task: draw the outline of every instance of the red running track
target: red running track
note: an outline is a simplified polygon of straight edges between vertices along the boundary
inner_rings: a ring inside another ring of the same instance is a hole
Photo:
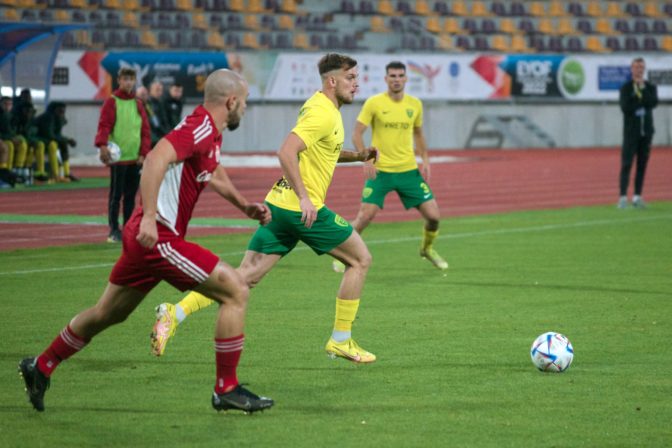
[[[451,160],[433,163],[430,184],[440,205],[443,217],[488,214],[521,210],[554,209],[581,206],[615,204],[618,196],[618,176],[620,165],[620,151],[616,148],[593,149],[431,151],[431,157]],[[0,214],[24,214],[106,216],[107,188],[79,190],[0,193]],[[99,242],[106,241],[107,227],[98,225],[9,224],[0,222],[0,251],[24,248]],[[327,199],[328,206],[348,219],[355,218],[364,178],[361,166],[340,166],[336,171]],[[647,201],[672,200],[672,148],[654,148],[649,164],[644,192]],[[262,201],[271,184],[280,177],[280,168],[229,168],[228,173],[241,192],[251,200]],[[202,196],[194,213],[195,217],[243,218],[242,214],[208,189]],[[391,194],[376,221],[414,220],[420,218],[416,210],[405,211],[397,197]],[[190,235],[222,234],[234,231],[250,231],[216,228],[199,228],[190,230]],[[106,168],[79,168],[75,172],[83,176],[107,176]]]

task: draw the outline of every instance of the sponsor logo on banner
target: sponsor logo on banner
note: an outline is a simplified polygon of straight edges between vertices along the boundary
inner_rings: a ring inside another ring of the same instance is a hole
[[[557,74],[559,78],[558,83],[561,91],[565,97],[571,97],[580,93],[584,87],[586,78],[585,71],[581,62],[574,59],[565,59],[561,64]]]
[[[672,70],[656,70],[650,69],[648,71],[648,75],[647,79],[652,83],[658,86],[668,86],[672,85]]]
[[[618,65],[620,66],[598,66],[598,85],[600,91],[608,91],[619,90],[623,84],[631,79],[631,72],[629,66]]]
[[[513,55],[507,57],[501,64],[505,70],[512,78],[512,85],[511,94],[514,96],[544,96],[553,97],[562,96],[558,86],[557,77],[558,68],[564,57],[555,55],[544,56],[530,55]]]

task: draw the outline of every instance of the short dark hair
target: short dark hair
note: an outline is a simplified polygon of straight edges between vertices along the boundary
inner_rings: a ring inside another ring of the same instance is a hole
[[[6,96],[2,96],[0,99],[0,101],[13,100],[12,97]]]
[[[349,56],[335,53],[328,53],[322,57],[318,63],[319,74],[322,75],[329,72],[340,69],[349,70],[357,65],[357,61]]]
[[[127,67],[123,67],[119,69],[118,74],[118,78],[121,78],[125,76],[129,77],[136,78],[136,72],[134,69]]]
[[[639,62],[643,63],[645,62],[643,58],[642,57],[638,57],[632,60],[631,65],[635,63],[639,63]]]
[[[393,61],[389,63],[388,63],[386,67],[385,66],[386,72],[387,73],[391,69],[401,69],[405,71],[406,71],[406,65],[400,61]]]
[[[183,86],[180,81],[176,81],[172,83],[170,87],[172,88],[173,87],[182,88]]]

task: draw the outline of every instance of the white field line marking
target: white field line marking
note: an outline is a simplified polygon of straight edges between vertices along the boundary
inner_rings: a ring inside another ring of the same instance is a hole
[[[456,239],[485,236],[511,234],[515,233],[536,232],[604,225],[620,224],[623,223],[652,221],[672,218],[672,215],[662,215],[651,217],[643,217],[627,219],[605,220],[585,221],[567,224],[554,224],[532,227],[524,227],[476,232],[471,232],[457,233],[446,235],[439,235],[437,239]],[[95,264],[49,268],[31,270],[9,271],[0,272],[0,276],[19,275],[26,275],[39,273],[56,272],[61,272],[90,269],[107,268],[113,266],[113,263],[103,263],[99,264]],[[421,240],[421,237],[408,237],[366,241],[366,245],[377,245],[416,241]],[[222,258],[233,256],[237,256],[244,255],[245,251],[237,251],[220,254]],[[298,251],[308,250],[309,248],[305,246],[301,246],[293,250]]]

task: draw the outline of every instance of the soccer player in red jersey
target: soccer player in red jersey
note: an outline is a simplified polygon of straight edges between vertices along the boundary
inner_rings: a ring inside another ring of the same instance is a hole
[[[110,275],[108,284],[96,305],[78,313],[40,356],[24,359],[19,365],[19,371],[24,379],[28,398],[36,410],[44,411],[44,394],[50,383],[50,376],[58,365],[85,347],[92,338],[114,324],[123,322],[162,279],[181,290],[195,290],[219,303],[215,334],[216,380],[211,404],[217,410],[235,409],[250,412],[271,408],[273,400],[255,395],[238,383],[236,371],[244,343],[244,320],[249,292],[244,279],[231,267],[207,249],[185,240],[188,224],[199,195],[208,184],[220,195],[236,206],[249,217],[265,224],[271,220],[267,205],[248,202],[238,191],[219,162],[223,128],[236,129],[245,112],[248,93],[248,84],[240,75],[228,70],[217,70],[206,79],[203,105],[199,106],[171,132],[157,143],[145,160],[140,183],[142,206],[138,207],[123,230],[123,250]]]

